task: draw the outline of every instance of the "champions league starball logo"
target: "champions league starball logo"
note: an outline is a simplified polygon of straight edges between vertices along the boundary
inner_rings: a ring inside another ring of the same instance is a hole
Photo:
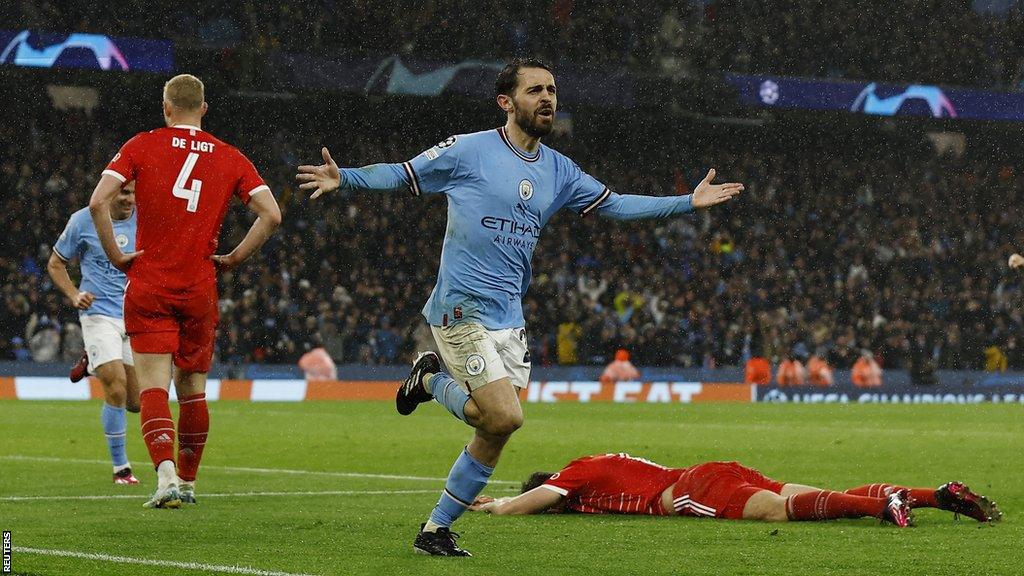
[[[853,103],[850,110],[854,112],[861,112],[868,114],[887,116],[895,116],[906,106],[915,103],[922,103],[926,105],[932,117],[937,118],[957,118],[957,112],[952,103],[943,91],[935,86],[911,85],[902,91],[887,97],[880,97],[875,94],[880,89],[877,83],[871,83],[862,90]]]
[[[100,69],[109,70],[115,66],[121,70],[129,71],[128,61],[110,37],[104,35],[76,33],[68,35],[64,41],[35,48],[30,43],[31,31],[25,30],[15,36],[0,53],[0,62],[29,67],[52,68],[66,51],[73,49],[85,49],[92,53]]]
[[[771,80],[766,80],[760,85],[759,92],[759,96],[762,102],[767,105],[773,105],[778,101],[780,93],[778,84]]]

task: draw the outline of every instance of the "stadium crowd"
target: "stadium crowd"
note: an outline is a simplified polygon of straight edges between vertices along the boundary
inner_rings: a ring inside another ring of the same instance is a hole
[[[212,3],[183,1],[154,11],[151,0],[129,0],[112,4],[93,0],[72,3],[22,0],[0,10],[8,25],[48,31],[86,31],[125,35],[174,38],[182,46],[241,52],[231,60],[270,50],[377,57],[398,54],[447,62],[453,59],[504,59],[511,55],[539,55],[557,64],[577,66],[626,66],[638,71],[684,76],[723,71],[1019,88],[1024,60],[1024,6],[1013,2],[966,2],[959,0],[917,0],[856,2],[732,0],[655,1],[631,4],[628,11],[612,0],[537,0],[513,3],[483,3],[464,0],[430,0],[412,3],[398,0],[315,0],[274,3],[234,0]]]
[[[811,149],[782,155],[751,148],[693,154],[690,173],[653,158],[641,168],[629,159],[597,153],[584,143],[564,137],[552,142],[617,191],[641,194],[682,193],[702,176],[700,167],[717,166],[723,178],[747,183],[743,199],[719,210],[659,223],[619,223],[562,212],[548,225],[534,255],[535,280],[523,303],[535,364],[606,364],[619,347],[630,351],[636,366],[743,366],[749,356],[806,358],[816,353],[836,368],[851,368],[863,348],[871,349],[884,368],[982,368],[992,356],[998,368],[1024,369],[1024,318],[1020,311],[1021,277],[1006,270],[1005,257],[1023,245],[1021,178],[1013,166],[985,157],[954,159],[923,152],[913,162],[893,155],[860,158]],[[280,129],[269,143],[245,132],[223,134],[252,156],[286,211],[282,230],[253,262],[222,277],[222,318],[216,355],[220,362],[294,363],[306,350],[321,344],[337,363],[399,363],[434,343],[419,313],[435,279],[445,216],[443,197],[414,198],[407,194],[354,193],[311,203],[293,192],[294,167],[316,151],[318,140]],[[82,349],[75,314],[50,283],[44,264],[70,213],[83,206],[119,140],[103,129],[112,118],[49,109],[1,126],[0,185],[8,204],[0,257],[0,359],[74,360]],[[417,151],[385,131],[365,131],[348,137],[344,156],[354,165],[376,160],[400,161]],[[246,211],[234,209],[224,225],[221,245],[234,245],[248,227]]]

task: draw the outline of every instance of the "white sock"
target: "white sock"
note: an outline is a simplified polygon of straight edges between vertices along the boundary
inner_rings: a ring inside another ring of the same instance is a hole
[[[175,465],[173,461],[169,460],[162,461],[157,469],[158,479],[158,487],[162,489],[172,485],[177,485],[177,478]]]
[[[428,519],[424,526],[422,530],[424,532],[436,532],[441,526],[436,524]]]
[[[118,466],[113,466],[113,473],[115,474],[125,469],[127,469],[131,468],[131,467],[130,463],[125,463],[124,465]]]

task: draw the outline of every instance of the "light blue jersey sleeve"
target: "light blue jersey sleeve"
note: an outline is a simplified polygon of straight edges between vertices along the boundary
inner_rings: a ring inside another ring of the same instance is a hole
[[[654,196],[632,195],[623,195],[612,193],[598,206],[597,211],[600,216],[623,220],[658,218],[663,218],[693,212],[692,195],[658,197]]]
[[[564,175],[561,186],[561,194],[566,200],[565,205],[582,216],[587,216],[600,206],[612,193],[604,184],[580,169],[576,163],[564,156],[559,155],[557,159],[558,171]]]
[[[596,179],[581,170],[575,163],[563,157],[563,165],[566,169],[566,179],[563,185],[563,193],[567,198],[566,205],[583,216],[596,212],[601,216],[622,220],[662,218],[693,212],[692,195],[660,197],[636,195],[621,195],[613,192]]]
[[[69,261],[79,255],[80,248],[82,239],[81,234],[81,219],[73,216],[68,220],[65,228],[55,243],[53,247],[54,252],[65,262]]]
[[[383,191],[391,191],[406,188],[415,196],[427,193],[437,193],[446,192],[450,189],[462,166],[462,159],[467,147],[459,145],[458,136],[451,136],[406,162],[391,164],[375,164],[360,168],[349,168],[341,169],[342,189],[365,189]]]

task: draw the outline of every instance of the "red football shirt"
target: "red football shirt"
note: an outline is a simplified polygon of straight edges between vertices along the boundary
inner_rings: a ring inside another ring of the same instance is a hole
[[[221,226],[230,200],[234,195],[247,204],[252,194],[270,191],[253,165],[239,150],[196,127],[180,125],[140,133],[125,143],[103,172],[122,181],[135,180],[138,215],[136,249],[145,253],[133,261],[127,277],[169,291],[179,291],[203,284],[215,284],[216,270],[209,256],[215,253]]]
[[[641,458],[634,457],[624,453],[585,456],[573,461],[542,485],[546,488],[552,490],[565,497],[566,508],[577,512],[586,513],[664,514],[660,501],[662,492],[677,481],[685,470],[668,468]]]

